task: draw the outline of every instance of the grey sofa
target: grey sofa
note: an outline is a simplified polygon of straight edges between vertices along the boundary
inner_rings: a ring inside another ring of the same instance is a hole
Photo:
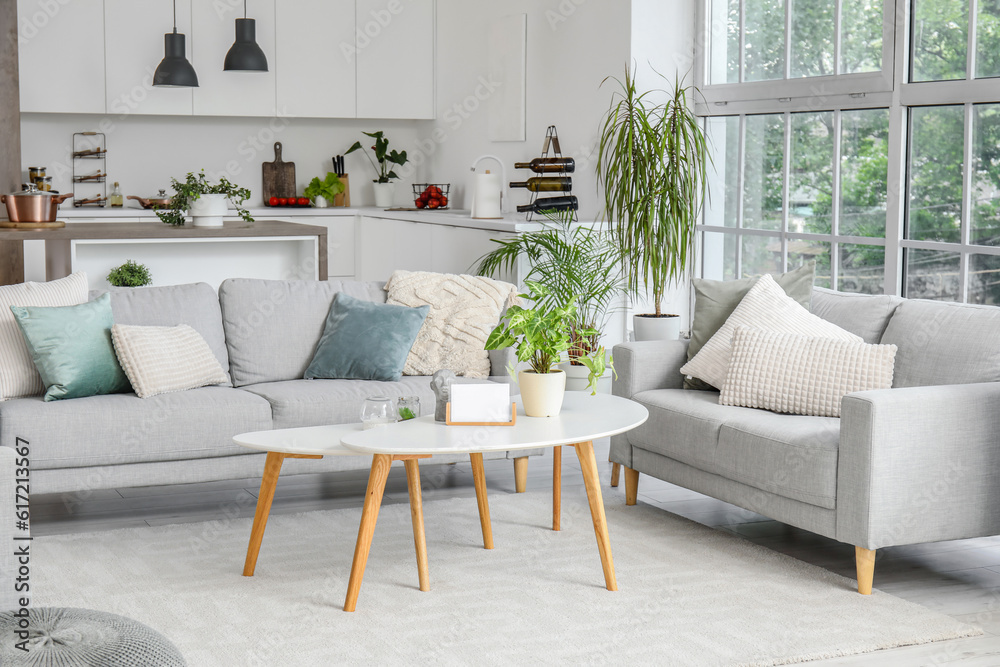
[[[812,300],[812,312],[870,341],[898,345],[893,389],[852,393],[842,400],[842,418],[789,415],[718,404],[718,393],[683,389],[680,368],[686,361],[687,341],[627,343],[614,348],[618,376],[613,393],[639,401],[651,411],[645,425],[612,439],[613,485],[619,464],[625,467],[627,504],[635,504],[640,473],[648,474],[781,521],[855,546],[859,593],[871,593],[876,549],[892,546],[1000,534],[1000,308],[847,294],[815,288]]]
[[[0,446],[12,447],[18,437],[30,442],[32,493],[71,492],[83,494],[92,489],[199,482],[260,476],[265,458],[233,443],[233,435],[251,431],[358,421],[362,399],[373,394],[419,396],[425,412],[434,410],[429,377],[404,377],[398,382],[301,379],[318,343],[334,295],[338,292],[377,302],[386,300],[383,283],[344,281],[277,281],[233,279],[225,281],[217,292],[207,284],[112,290],[112,309],[117,323],[170,326],[186,322],[204,337],[231,379],[231,386],[213,386],[141,399],[130,393],[48,402],[36,397],[0,402]],[[287,459],[282,474],[368,468],[371,458],[359,456],[317,460]],[[523,491],[527,468],[526,452],[518,452],[514,462],[517,491]],[[507,351],[491,352],[491,363],[500,381],[506,381]],[[461,460],[435,457],[435,461]]]

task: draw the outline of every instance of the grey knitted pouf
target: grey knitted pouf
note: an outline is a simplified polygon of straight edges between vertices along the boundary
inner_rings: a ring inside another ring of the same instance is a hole
[[[0,613],[0,666],[16,667],[185,667],[185,660],[177,648],[159,632],[135,620],[105,612],[75,608],[30,608],[28,614],[28,626],[27,653],[14,646],[23,640],[17,634],[20,619],[11,612]]]

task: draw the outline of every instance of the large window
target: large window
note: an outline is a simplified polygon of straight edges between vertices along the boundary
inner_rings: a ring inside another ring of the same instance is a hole
[[[700,236],[701,275],[714,278],[731,278],[790,269],[815,258],[818,284],[844,291],[899,294],[911,297],[1000,304],[1000,80],[1000,45],[1000,0],[703,0],[699,19],[706,48],[698,60],[704,98],[699,106],[716,161]]]

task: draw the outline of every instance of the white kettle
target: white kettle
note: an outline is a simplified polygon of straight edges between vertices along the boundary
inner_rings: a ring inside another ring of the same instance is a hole
[[[489,170],[482,174],[476,174],[473,192],[471,211],[471,217],[475,219],[501,219],[503,215],[503,197],[505,176],[501,170],[501,174],[494,174]],[[472,165],[471,169],[474,173],[478,164],[482,159],[493,159],[498,162],[503,170],[503,163],[495,156],[487,155],[479,158]]]

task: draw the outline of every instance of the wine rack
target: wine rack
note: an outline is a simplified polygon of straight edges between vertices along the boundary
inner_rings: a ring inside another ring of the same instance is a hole
[[[561,166],[554,170],[542,167],[543,177],[538,181],[559,185],[555,187],[541,187],[537,190],[530,190],[531,197],[528,205],[517,207],[519,212],[526,212],[526,219],[531,222],[537,214],[549,218],[552,214],[538,208],[542,201],[551,197],[553,192],[561,191],[563,195],[555,199],[560,201],[559,207],[549,210],[558,211],[559,219],[570,222],[578,221],[576,197],[571,194],[572,188],[571,169]],[[542,165],[552,160],[556,160],[561,164],[567,162],[573,166],[573,159],[563,157],[556,126],[551,124],[547,129],[539,161]],[[520,183],[521,188],[526,186],[530,181]],[[519,162],[514,168],[525,168]],[[511,187],[517,187],[512,182]]]
[[[72,177],[74,193],[81,190],[81,186],[100,185],[100,191],[92,196],[74,197],[73,203],[74,207],[105,207],[108,202],[107,192],[106,143],[106,134],[90,131],[74,133],[72,143],[72,158],[73,172]]]

